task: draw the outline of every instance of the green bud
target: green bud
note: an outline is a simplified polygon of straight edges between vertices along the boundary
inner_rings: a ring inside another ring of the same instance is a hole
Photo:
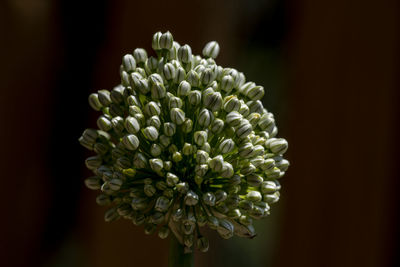
[[[193,235],[185,235],[183,238],[183,242],[185,246],[189,248],[193,246],[194,239]]]
[[[218,56],[220,48],[218,43],[215,41],[210,41],[212,42],[208,42],[203,49],[202,53],[203,55],[204,56],[208,58],[214,58],[214,59]]]
[[[88,178],[84,180],[86,187],[92,190],[99,190],[101,187],[101,179],[97,176],[93,176]]]
[[[144,228],[144,232],[146,235],[150,235],[154,234],[157,229],[157,225],[156,224],[148,223],[146,224],[145,224]]]
[[[166,182],[168,186],[172,187],[176,185],[179,181],[179,178],[175,175],[169,172],[168,172],[166,176]]]
[[[124,69],[127,73],[131,73],[131,72],[135,71],[136,67],[136,62],[133,56],[129,54],[128,54],[123,57],[122,65]]]
[[[185,114],[181,109],[177,108],[172,108],[170,111],[170,116],[172,121],[178,125],[181,125],[185,120]]]
[[[176,108],[181,108],[183,104],[182,101],[182,99],[178,97],[174,97],[174,96],[169,98],[168,103],[169,109]]]
[[[182,149],[182,153],[187,156],[188,156],[194,153],[195,147],[188,143],[185,143]]]
[[[86,142],[91,143],[91,144],[95,143],[97,139],[99,136],[96,130],[92,129],[87,129],[83,132],[82,136]]]
[[[147,199],[145,198],[139,197],[135,197],[132,199],[131,206],[134,210],[144,210],[147,206]]]
[[[170,231],[168,227],[169,226],[164,226],[160,228],[158,234],[158,236],[162,239],[166,239],[168,236]]]
[[[133,134],[129,134],[129,135],[124,136],[122,140],[123,145],[128,149],[134,151],[132,150],[136,150],[139,146],[140,143],[138,138],[134,135]]]
[[[171,138],[165,135],[161,135],[159,139],[161,144],[162,145],[164,146],[162,147],[167,147],[169,146],[171,142]],[[164,131],[165,133],[165,128]]]
[[[144,185],[144,192],[146,196],[151,197],[156,193],[156,189],[153,185],[149,184],[145,184],[147,185]]]
[[[106,206],[110,204],[111,204],[111,200],[109,196],[105,194],[101,194],[96,197],[96,203],[101,206]]]
[[[155,157],[157,157],[161,154],[162,150],[161,146],[157,144],[152,144],[150,148],[150,154]]]
[[[156,225],[163,223],[165,221],[165,217],[163,213],[158,212],[154,212],[151,216],[150,219],[151,223],[158,224]]]
[[[132,223],[136,225],[137,226],[143,225],[145,223],[146,219],[146,218],[143,214],[139,213],[140,214],[135,214],[137,215],[133,216],[132,221]]]
[[[92,157],[88,157],[85,162],[86,166],[89,170],[93,170],[96,169],[101,166],[102,162],[102,158],[99,156],[90,156]]]
[[[133,162],[134,167],[140,169],[145,168],[147,165],[147,158],[141,153],[139,152],[134,155]]]
[[[172,48],[173,46],[173,38],[172,34],[168,31],[167,32],[162,34],[159,38],[159,47],[162,49],[168,49],[168,50]]]
[[[105,212],[104,219],[107,222],[111,222],[116,220],[120,218],[120,215],[118,213],[116,208],[112,208],[110,209]]]
[[[186,118],[185,121],[182,126],[182,131],[185,133],[190,133],[192,131],[193,127],[193,121],[190,119]]]
[[[119,179],[112,179],[109,183],[110,189],[114,191],[118,191],[121,187],[123,183],[123,181]]]
[[[158,137],[158,132],[156,128],[152,126],[150,126],[146,127],[143,131],[143,135],[144,133],[145,138],[151,141],[156,141]]]
[[[123,169],[126,169],[131,167],[131,164],[129,158],[125,157],[121,157],[117,159],[116,164],[119,167]]]
[[[174,152],[172,156],[172,160],[175,162],[180,162],[183,158],[180,152]]]
[[[196,246],[197,244],[197,249],[201,251],[202,252],[207,252],[209,248],[209,242],[207,238],[205,237],[200,237],[197,239]]]

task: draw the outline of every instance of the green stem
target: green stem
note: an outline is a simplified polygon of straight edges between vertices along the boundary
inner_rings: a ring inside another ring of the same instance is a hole
[[[193,253],[184,253],[184,246],[180,244],[174,235],[171,235],[170,242],[169,259],[168,266],[171,267],[194,267],[194,260]]]

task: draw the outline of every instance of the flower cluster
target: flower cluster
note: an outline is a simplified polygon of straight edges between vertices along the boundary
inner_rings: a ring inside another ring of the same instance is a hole
[[[285,139],[276,138],[277,130],[273,114],[267,111],[260,100],[264,95],[264,88],[252,82],[247,82],[244,74],[234,69],[218,66],[215,61],[220,49],[218,43],[214,41],[207,43],[202,52],[203,57],[193,54],[190,45],[181,45],[174,41],[170,32],[158,32],[153,36],[152,45],[157,57],[149,56],[144,49],[138,48],[123,57],[120,69],[121,83],[110,91],[101,90],[89,96],[89,104],[94,110],[102,112],[97,121],[98,129],[86,129],[78,141],[87,149],[95,151],[97,155],[87,158],[86,165],[95,175],[84,181],[88,188],[101,191],[96,200],[99,205],[112,206],[105,214],[105,221],[113,221],[121,217],[131,220],[136,225],[143,225],[146,235],[158,232],[159,238],[166,238],[171,231],[189,252],[194,245],[202,251],[208,251],[208,239],[200,234],[200,227],[206,226],[217,231],[226,240],[234,235],[250,238],[256,236],[252,221],[269,215],[270,205],[278,201],[280,186],[278,181],[288,168],[289,162],[282,157],[289,146]]]

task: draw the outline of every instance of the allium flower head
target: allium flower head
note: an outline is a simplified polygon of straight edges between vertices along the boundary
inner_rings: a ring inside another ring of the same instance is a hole
[[[225,68],[216,64],[215,59],[221,49],[216,41],[208,42],[202,51],[203,57],[193,54],[189,44],[181,45],[174,41],[171,32],[159,33],[153,35],[152,46],[158,57],[149,56],[144,49],[138,48],[123,57],[120,69],[121,83],[110,91],[101,90],[89,96],[89,104],[94,110],[102,112],[97,121],[98,129],[86,129],[78,141],[87,149],[95,151],[96,155],[87,158],[86,165],[95,175],[84,180],[88,188],[101,191],[96,200],[98,204],[111,207],[105,214],[105,221],[113,221],[122,217],[130,220],[136,225],[143,225],[146,235],[158,232],[159,238],[166,238],[170,232],[189,250],[194,246],[203,251],[208,251],[208,239],[201,235],[200,228],[206,226],[217,231],[226,240],[234,235],[251,238],[256,235],[252,220],[266,217],[270,212],[270,205],[278,201],[280,186],[278,181],[288,168],[289,162],[282,157],[288,147],[286,140],[276,137],[277,131],[273,114],[267,111],[260,100],[264,95],[264,88],[246,80],[244,74],[232,68]]]

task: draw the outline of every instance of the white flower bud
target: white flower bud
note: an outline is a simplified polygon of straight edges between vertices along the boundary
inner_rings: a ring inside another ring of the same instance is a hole
[[[152,126],[150,126],[146,127],[143,131],[143,135],[144,133],[145,138],[151,141],[156,141],[158,137],[158,132],[156,128]]]
[[[224,128],[224,121],[220,119],[216,118],[213,122],[210,127],[212,132],[216,134],[217,134],[221,133]]]
[[[236,134],[239,139],[243,139],[247,137],[252,131],[253,130],[251,125],[247,120],[243,119],[239,126],[236,129]]]
[[[208,42],[203,49],[202,53],[203,55],[204,56],[208,58],[210,57],[215,59],[218,56],[220,48],[218,43],[215,41],[210,41],[212,42]]]
[[[202,164],[200,165],[196,165],[195,168],[195,174],[199,177],[204,177],[208,170],[208,165],[206,164]]]
[[[252,144],[250,143],[243,143],[243,144],[239,146],[238,150],[239,154],[240,157],[247,158],[253,153],[254,148]]]
[[[168,186],[172,187],[176,185],[179,181],[179,179],[176,175],[169,172],[168,172],[166,176],[166,182]]]
[[[200,78],[201,82],[203,85],[207,85],[214,81],[216,77],[212,69],[208,68],[207,68],[201,73]]]
[[[264,194],[273,193],[277,191],[278,189],[276,183],[272,181],[264,181],[261,186],[261,192]]]
[[[220,235],[222,238],[227,239],[231,238],[233,236],[234,232],[234,228],[233,224],[229,221],[225,219],[219,219],[219,225],[217,229],[217,231]]]
[[[182,149],[182,153],[187,156],[188,156],[194,153],[195,147],[188,143],[185,143]]]
[[[186,76],[186,72],[185,71],[182,67],[178,67],[176,70],[176,74],[173,80],[175,84],[178,84],[184,80]]]
[[[145,63],[148,57],[147,54],[146,50],[142,48],[137,48],[133,51],[133,55],[137,63]]]
[[[175,162],[180,162],[183,158],[180,152],[174,152],[172,156],[172,160]]]
[[[157,129],[159,129],[161,125],[161,121],[159,117],[160,116],[153,116],[146,121],[147,126],[153,126]]]
[[[224,161],[223,166],[221,173],[220,172],[221,177],[226,178],[230,178],[234,175],[234,171],[233,167],[230,163],[226,162],[225,163]]]
[[[264,95],[264,88],[261,86],[257,86],[250,88],[245,91],[245,95],[251,99],[252,100],[261,100]]]
[[[98,128],[102,130],[107,132],[108,131],[112,129],[112,124],[110,120],[106,117],[104,116],[100,116],[97,121],[97,124]]]
[[[162,34],[161,32],[158,32],[153,35],[152,44],[152,48],[156,51],[161,49],[160,44],[160,38]]]
[[[186,44],[182,46],[178,49],[177,57],[181,62],[186,63],[191,62],[192,58],[192,51],[190,46]]]
[[[258,191],[251,191],[247,193],[246,198],[247,199],[252,202],[258,202],[262,200],[262,196],[260,192]]]
[[[259,100],[255,100],[257,101],[250,101],[246,103],[249,108],[250,112],[251,113],[255,112],[257,113],[261,113],[259,114],[263,113],[263,106],[261,101]]]
[[[102,105],[99,100],[98,95],[99,94],[93,93],[89,95],[88,100],[89,104],[94,110],[99,111],[100,111],[103,106]]]
[[[226,122],[232,126],[235,127],[240,125],[242,120],[242,116],[239,112],[235,111],[232,111],[226,115]]]
[[[188,96],[188,100],[191,105],[196,106],[200,104],[201,100],[201,92],[197,90],[193,90],[195,91],[191,91]]]
[[[205,108],[204,108],[200,111],[198,119],[198,123],[200,126],[207,127],[213,122],[214,118],[214,117],[213,113],[209,110]]]
[[[151,94],[151,98],[154,99],[161,99],[165,97],[166,95],[166,89],[163,84],[157,82],[157,83],[152,85],[150,90]]]
[[[287,171],[287,170],[289,166],[290,165],[288,160],[284,159],[283,159],[279,161],[276,161],[276,167],[278,168],[283,172]]]
[[[225,139],[224,142],[223,140],[219,146],[219,149],[223,155],[224,154],[229,153],[234,149],[235,145],[234,141],[231,139]]]
[[[198,150],[196,154],[196,162],[199,164],[206,164],[209,158],[209,154],[205,151],[201,150]]]
[[[110,93],[110,97],[113,103],[114,103],[118,104],[123,102],[124,100],[124,94],[125,88],[121,85],[114,87]]]
[[[270,142],[269,143],[269,147],[271,151],[275,154],[280,155],[284,154],[287,150],[288,148],[288,144],[286,140],[282,138],[277,138],[279,139],[275,139]]]
[[[151,74],[157,69],[158,65],[158,61],[157,59],[153,57],[149,57],[146,61],[145,66],[146,73],[149,75]]]
[[[166,136],[170,136],[169,137],[174,135],[176,131],[176,126],[175,124],[170,122],[167,122],[163,124],[163,132]]]
[[[177,91],[177,95],[180,96],[185,96],[189,95],[189,94],[191,90],[191,85],[186,81],[181,81],[178,87]]]
[[[194,134],[194,140],[197,145],[201,146],[207,141],[208,137],[208,135],[206,131],[196,131]]]
[[[167,56],[166,58],[171,61],[177,59],[177,52],[180,47],[179,43],[178,43],[174,41],[171,49],[168,50]]]
[[[181,183],[176,184],[176,188],[178,191],[179,192],[182,194],[186,194],[187,193],[189,189],[189,185],[185,182],[181,182]]]
[[[246,117],[250,114],[250,110],[248,106],[242,101],[244,100],[240,100],[241,104],[239,111],[239,113],[243,115],[245,117]]]
[[[232,77],[233,76],[228,75],[224,75],[226,76],[223,76],[220,84],[220,89],[224,91],[229,94],[232,90],[234,85],[234,81]]]
[[[90,177],[86,179],[85,178],[84,184],[85,182],[86,187],[92,190],[99,190],[101,187],[101,181],[100,177],[96,176],[92,176],[94,177]]]
[[[133,56],[129,54],[128,54],[123,57],[122,65],[124,69],[127,73],[131,73],[131,72],[135,71],[136,67],[136,62]]]
[[[110,92],[107,90],[99,90],[98,93],[98,99],[102,106],[109,106],[112,102],[110,95]]]
[[[170,63],[166,63],[163,68],[163,74],[166,80],[171,80],[175,78],[176,74],[176,70],[174,66]]]
[[[222,104],[222,97],[220,93],[218,92],[214,92],[210,94],[206,94],[203,99],[204,106],[210,109],[214,112],[219,110],[221,108]]]
[[[199,87],[200,83],[200,78],[199,74],[194,71],[195,70],[190,70],[187,74],[186,79],[190,84],[193,87]]]
[[[251,127],[255,127],[258,123],[261,117],[259,113],[251,113],[247,118],[250,123],[253,126]]]
[[[223,170],[223,166],[224,160],[222,156],[220,155],[219,155],[215,157],[208,162],[209,167],[215,172],[221,172]]]
[[[237,97],[235,95],[231,95],[226,97],[225,96],[224,103],[223,107],[226,112],[239,111],[240,109],[241,104]]]
[[[130,134],[123,137],[122,142],[125,147],[130,150],[136,150],[139,146],[140,143],[138,138],[134,135],[132,134]]]
[[[138,132],[139,132],[140,128],[141,128],[139,123],[137,119],[134,117],[128,116],[125,120],[125,126],[126,130],[130,133],[135,134]]]
[[[159,45],[161,49],[168,49],[168,50],[172,48],[173,46],[173,38],[172,34],[168,31],[167,32],[162,34],[159,39]]]
[[[278,202],[280,197],[280,193],[279,192],[275,192],[275,193],[268,194],[264,194],[263,197],[263,201],[264,201],[269,204],[272,204]]]
[[[249,174],[246,178],[247,182],[250,186],[257,187],[261,185],[263,181],[263,178],[260,176],[256,174]]]
[[[185,120],[185,115],[184,111],[178,108],[172,108],[170,111],[170,116],[172,121],[178,125],[181,125]]]
[[[163,168],[163,161],[160,159],[156,158],[154,159],[150,159],[149,162],[150,166],[153,171],[158,172],[162,170]]]
[[[199,199],[198,195],[193,191],[191,190],[189,190],[186,195],[184,199],[185,204],[189,206],[193,206],[197,204]]]

